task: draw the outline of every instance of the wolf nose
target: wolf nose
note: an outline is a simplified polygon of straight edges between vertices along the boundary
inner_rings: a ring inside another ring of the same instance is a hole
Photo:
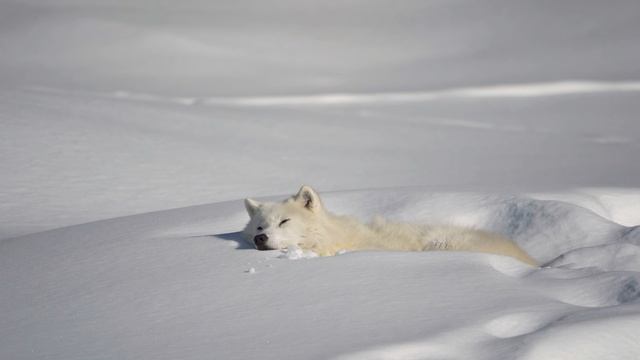
[[[264,234],[259,234],[254,237],[254,242],[258,248],[263,248],[268,240],[268,236]]]

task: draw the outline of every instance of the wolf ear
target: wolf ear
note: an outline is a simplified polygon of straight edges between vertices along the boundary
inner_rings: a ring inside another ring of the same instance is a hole
[[[307,209],[315,212],[323,208],[319,195],[309,186],[303,185],[298,192],[294,197],[295,201],[303,206]]]
[[[244,201],[245,207],[250,217],[253,217],[260,205],[260,203],[255,200],[248,198],[247,197]]]

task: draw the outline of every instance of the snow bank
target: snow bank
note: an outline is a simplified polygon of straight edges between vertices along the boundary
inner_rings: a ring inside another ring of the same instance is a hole
[[[445,220],[500,232],[513,238],[540,261],[550,261],[551,268],[534,269],[510,258],[483,254],[439,252],[413,253],[387,252],[354,252],[331,258],[309,258],[298,249],[284,254],[278,251],[263,252],[252,250],[242,240],[239,232],[247,219],[240,200],[133,216],[70,227],[2,241],[0,245],[1,289],[0,357],[14,359],[154,358],[158,359],[247,358],[275,359],[298,358],[384,359],[403,358],[546,359],[570,354],[594,359],[606,353],[618,359],[631,359],[638,351],[636,335],[632,329],[640,325],[640,275],[637,270],[638,229],[613,223],[582,207],[556,201],[476,193],[431,193],[414,190],[380,190],[323,194],[326,206],[338,213],[349,213],[366,219],[378,213],[402,221],[437,222]]]

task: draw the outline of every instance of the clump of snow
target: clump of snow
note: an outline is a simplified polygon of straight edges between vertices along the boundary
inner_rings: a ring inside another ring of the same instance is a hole
[[[282,250],[282,254],[278,256],[278,258],[291,260],[308,259],[318,257],[318,254],[310,250],[304,250],[299,247],[295,246],[291,246]]]

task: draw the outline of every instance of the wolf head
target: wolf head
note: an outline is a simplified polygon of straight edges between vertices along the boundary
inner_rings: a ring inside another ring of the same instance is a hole
[[[313,240],[314,230],[319,218],[324,215],[324,208],[318,195],[310,186],[302,186],[297,194],[279,203],[261,203],[250,198],[245,199],[245,206],[250,218],[249,222],[243,230],[247,241],[259,250],[268,250],[283,249],[294,246],[305,248],[311,248],[310,244]]]

